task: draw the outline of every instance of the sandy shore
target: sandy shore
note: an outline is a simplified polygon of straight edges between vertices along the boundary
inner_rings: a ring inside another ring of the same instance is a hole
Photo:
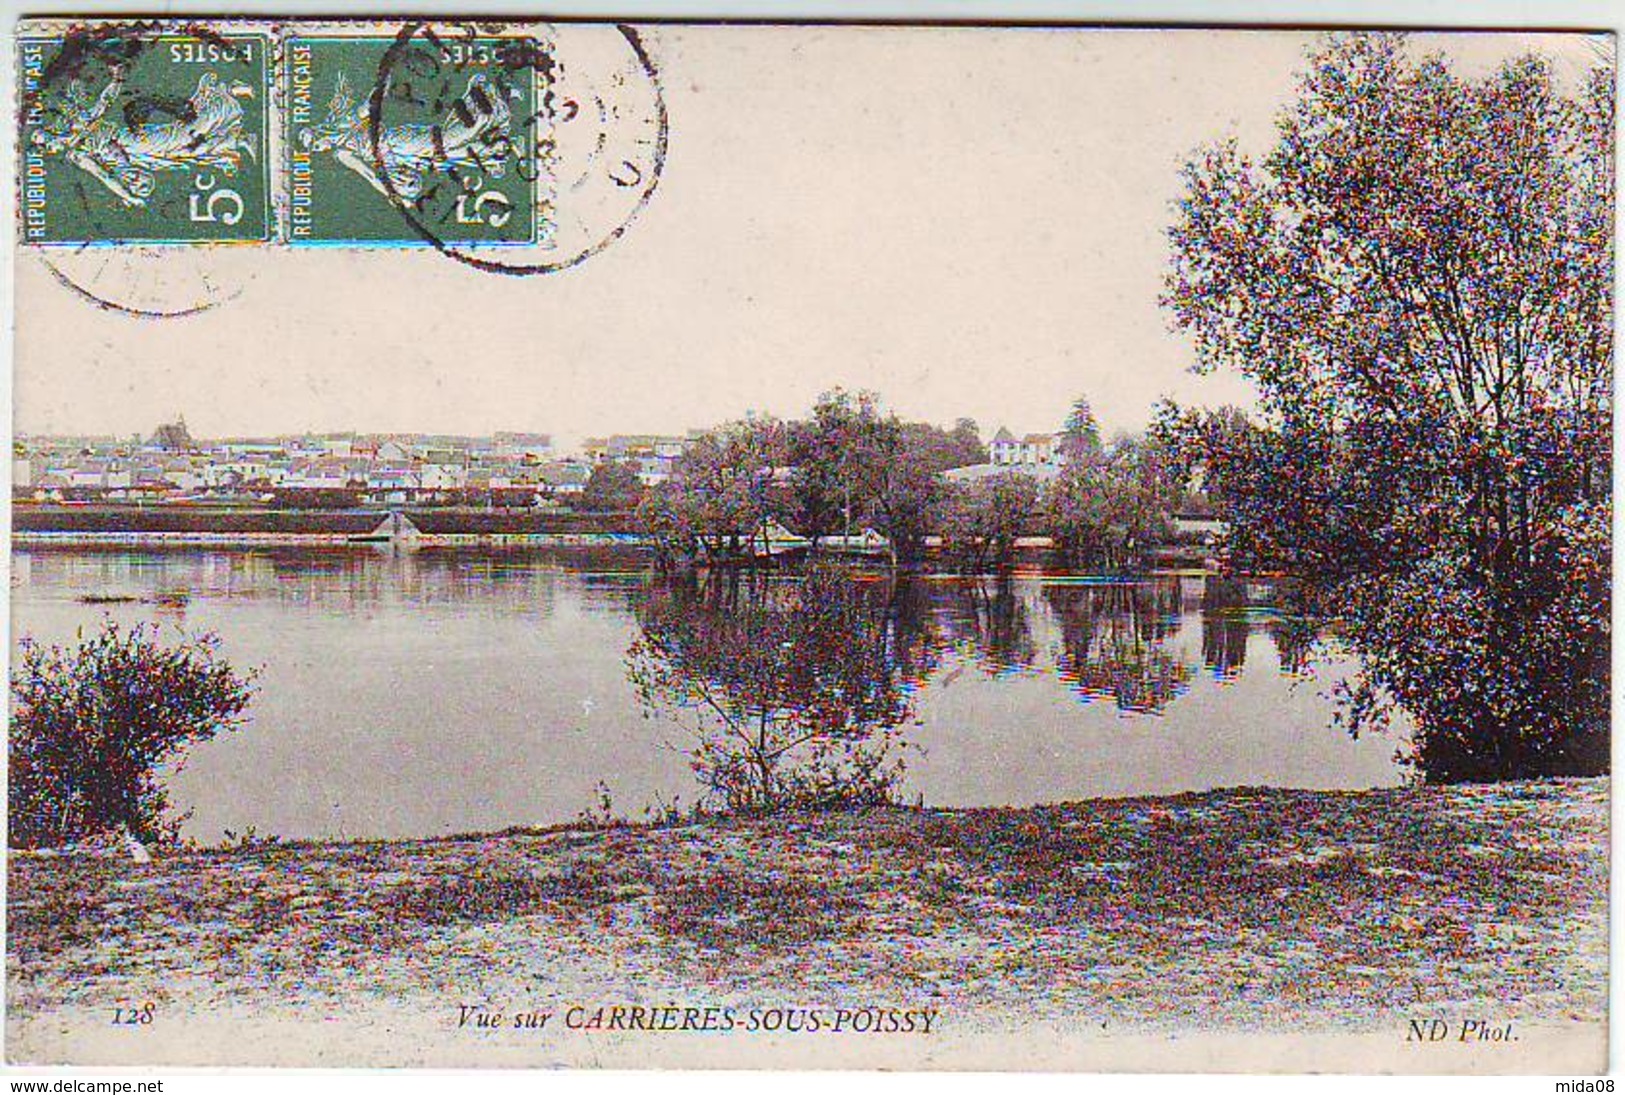
[[[291,845],[160,858],[148,865],[92,857],[15,854],[8,858],[8,1058],[28,1062],[582,1064],[981,1067],[1389,1069],[1580,1072],[1606,1063],[1608,780],[1577,781],[1346,793],[1240,790],[1005,810],[902,810],[406,842]],[[152,1022],[116,1023],[116,1011],[150,1004]]]

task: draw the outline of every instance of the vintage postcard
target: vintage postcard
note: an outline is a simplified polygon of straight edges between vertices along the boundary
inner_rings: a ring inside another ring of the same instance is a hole
[[[1616,40],[1612,34],[1062,26],[77,18],[70,13],[15,26],[16,191],[4,1053],[13,1065],[256,1065],[1539,1073],[1585,1078],[1607,1068]]]

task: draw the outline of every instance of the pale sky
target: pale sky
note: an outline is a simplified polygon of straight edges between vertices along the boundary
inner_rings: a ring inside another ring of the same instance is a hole
[[[1239,378],[1192,376],[1190,348],[1157,306],[1180,162],[1201,143],[1230,136],[1262,150],[1314,34],[1255,32],[651,26],[644,36],[662,73],[670,118],[669,160],[657,194],[638,222],[610,248],[568,272],[527,278],[492,277],[430,252],[236,250],[224,255],[181,257],[139,276],[183,281],[200,268],[241,294],[216,310],[183,319],[145,320],[99,310],[60,287],[30,252],[17,255],[15,428],[22,433],[144,433],[181,411],[198,437],[340,429],[473,433],[537,429],[567,440],[610,432],[676,432],[753,412],[797,416],[827,387],[871,388],[903,416],[948,424],[961,415],[1020,432],[1057,429],[1072,399],[1086,393],[1106,430],[1141,427],[1158,397],[1208,404],[1248,401]],[[1447,49],[1468,72],[1531,47],[1556,56],[1570,80],[1594,55],[1582,37],[1484,35],[1418,38],[1412,49]]]

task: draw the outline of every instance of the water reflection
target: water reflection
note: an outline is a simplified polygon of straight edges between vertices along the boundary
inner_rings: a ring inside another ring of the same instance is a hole
[[[1193,672],[1165,643],[1179,629],[1180,589],[1176,579],[1151,583],[1048,586],[1044,593],[1061,626],[1062,644],[1057,673],[1084,702],[1107,699],[1124,712],[1157,714],[1187,689]]]
[[[15,553],[14,559],[24,559],[34,584],[79,590],[92,599],[131,597],[171,606],[182,619],[187,601],[193,596],[275,602],[290,608],[362,610],[380,606],[444,605],[477,606],[545,614],[551,611],[557,587],[564,580],[592,603],[631,613],[644,583],[644,567],[627,553],[593,548],[479,553],[456,550],[429,550],[398,554],[371,548],[319,549],[284,547],[252,551],[37,549]]]
[[[1354,788],[1398,781],[1393,740],[1349,741],[1332,727],[1327,693],[1352,665],[1289,611],[1278,588],[1186,576],[1107,582],[1037,572],[1000,580],[841,574],[805,582],[792,575],[714,577],[687,584],[653,577],[637,553],[612,551],[426,551],[395,557],[364,550],[189,551],[28,549],[13,553],[13,633],[61,643],[105,617],[218,632],[230,661],[265,670],[249,728],[199,748],[171,786],[175,803],[197,811],[188,831],[207,841],[250,825],[289,837],[406,836],[568,821],[595,802],[602,779],[623,813],[679,796],[692,803],[713,771],[740,788],[750,772],[720,754],[697,755],[690,728],[708,696],[743,724],[765,718],[784,745],[800,729],[820,731],[824,757],[812,738],[786,751],[773,792],[824,793],[834,763],[882,776],[904,755],[899,794],[946,806],[1014,804],[1242,784]],[[650,679],[627,661],[634,647],[647,655]],[[713,729],[740,738],[712,713]]]
[[[1205,583],[1201,600],[1203,663],[1216,679],[1228,680],[1240,673],[1245,664],[1248,639],[1255,621],[1249,613],[1245,583],[1229,579],[1216,578]]]
[[[710,803],[735,812],[871,804],[893,798],[904,769],[896,748],[900,726],[911,716],[912,694],[931,668],[930,632],[910,610],[917,602],[895,598],[896,584],[855,581],[844,571],[816,567],[792,580],[755,574],[715,573],[657,582],[638,611],[639,634],[628,650],[628,676],[647,712],[687,730],[691,765]]]
[[[1282,613],[1283,591],[1274,585],[1236,580],[1166,576],[1135,580],[1081,579],[1039,574],[1021,579],[969,579],[946,586],[936,607],[945,641],[992,676],[1053,672],[1082,703],[1106,701],[1125,713],[1158,715],[1187,691],[1199,667],[1220,683],[1236,679],[1244,670],[1252,637],[1263,630],[1275,645],[1280,666],[1290,676],[1308,672],[1315,633],[1312,623]],[[1200,628],[1200,659],[1189,657],[1181,640],[1194,619]]]

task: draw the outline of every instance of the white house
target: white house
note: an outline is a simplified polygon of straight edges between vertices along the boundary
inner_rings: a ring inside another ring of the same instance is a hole
[[[1002,466],[1027,466],[1058,465],[1064,462],[1057,436],[1053,434],[1028,434],[1018,439],[1008,429],[1000,428],[989,447],[991,463]]]

